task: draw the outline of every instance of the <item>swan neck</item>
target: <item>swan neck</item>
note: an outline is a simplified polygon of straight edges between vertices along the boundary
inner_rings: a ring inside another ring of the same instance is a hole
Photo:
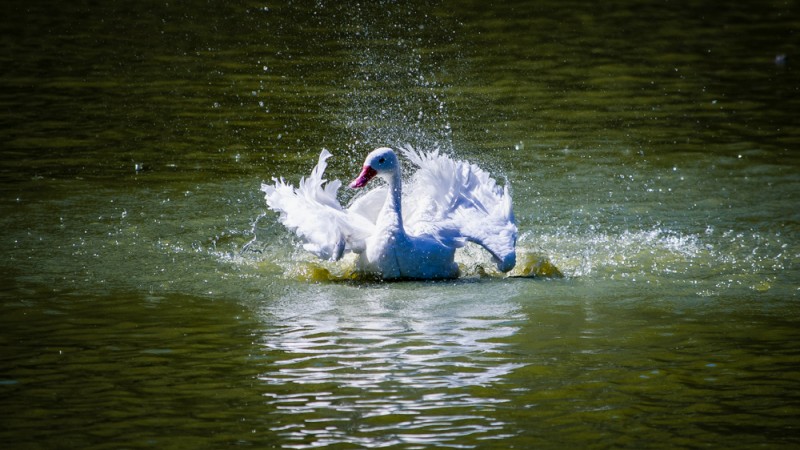
[[[399,170],[397,170],[388,178],[389,190],[384,208],[385,213],[394,215],[393,219],[400,230],[403,230],[402,215],[402,184]]]

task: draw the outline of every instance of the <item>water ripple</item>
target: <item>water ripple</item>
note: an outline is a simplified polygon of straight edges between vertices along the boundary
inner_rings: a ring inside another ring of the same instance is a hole
[[[506,424],[492,416],[497,407],[509,401],[503,389],[504,377],[523,365],[507,353],[508,339],[518,331],[521,314],[507,301],[482,303],[455,296],[447,300],[408,299],[413,292],[400,289],[367,289],[343,288],[352,290],[351,295],[331,294],[320,289],[301,300],[295,295],[289,300],[272,303],[264,312],[269,324],[260,340],[269,361],[268,369],[258,377],[268,391],[263,395],[277,414],[273,430],[286,438],[288,448],[306,448],[343,443],[372,447],[381,447],[399,444],[456,447],[455,442],[460,443],[507,436]],[[461,286],[455,290],[471,291],[472,286]]]

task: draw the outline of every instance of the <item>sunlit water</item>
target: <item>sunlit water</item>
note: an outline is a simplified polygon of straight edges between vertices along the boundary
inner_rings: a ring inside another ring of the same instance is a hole
[[[797,418],[800,414],[800,207],[800,146],[797,4],[779,2],[749,6],[632,2],[591,5],[578,2],[434,3],[429,2],[157,4],[126,2],[75,5],[5,2],[3,8],[0,92],[0,237],[3,247],[0,328],[0,442],[9,448],[334,448],[791,447],[800,445]],[[280,175],[295,183],[311,169],[322,147],[332,151],[329,177],[350,180],[372,147],[405,144],[434,147],[479,164],[511,187],[520,231],[520,265],[512,278],[493,273],[487,255],[472,247],[459,254],[463,278],[445,282],[386,283],[352,277],[349,263],[323,263],[305,253],[265,207],[259,183]]]

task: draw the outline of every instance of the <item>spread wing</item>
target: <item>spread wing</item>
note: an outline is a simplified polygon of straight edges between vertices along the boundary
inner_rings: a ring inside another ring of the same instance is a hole
[[[318,163],[307,178],[302,178],[297,188],[285,182],[283,178],[273,180],[273,184],[262,184],[261,189],[265,194],[265,199],[269,208],[280,213],[279,219],[282,224],[295,233],[303,240],[305,249],[323,259],[334,260],[340,259],[346,251],[363,251],[365,241],[372,229],[372,224],[359,214],[345,210],[338,201],[337,194],[342,182],[338,180],[328,181],[322,178],[327,165],[326,160],[332,155],[324,148],[319,157]]]
[[[514,267],[516,260],[515,249],[517,234],[510,193],[507,186],[500,188],[489,174],[476,165],[453,159],[435,150],[431,152],[419,152],[407,146],[400,150],[418,169],[411,179],[404,197],[404,219],[407,231],[413,234],[430,234],[445,243],[452,245],[464,240],[477,243],[491,253],[500,271],[508,271]]]

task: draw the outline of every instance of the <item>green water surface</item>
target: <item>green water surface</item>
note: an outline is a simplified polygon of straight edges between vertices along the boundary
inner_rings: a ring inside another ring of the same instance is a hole
[[[0,8],[0,349],[0,443],[12,449],[383,448],[791,448],[800,446],[800,86],[800,6],[797,2],[487,1],[62,2],[8,0]],[[442,150],[486,168],[511,189],[520,232],[519,253],[552,261],[564,279],[480,277],[487,256],[470,249],[460,256],[466,274],[459,280],[432,283],[322,282],[304,275],[310,268],[340,269],[316,262],[266,209],[259,183],[281,176],[294,183],[311,170],[322,147],[332,151],[328,178],[352,179],[371,148],[406,144]]]

